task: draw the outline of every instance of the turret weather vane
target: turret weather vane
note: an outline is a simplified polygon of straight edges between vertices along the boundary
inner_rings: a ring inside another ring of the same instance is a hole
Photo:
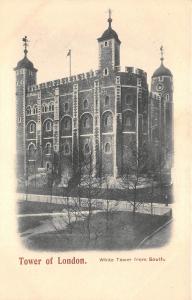
[[[25,43],[23,43],[24,48],[24,52],[25,56],[27,56],[28,50],[27,49],[29,41],[27,38],[27,36],[26,36],[21,40]]]

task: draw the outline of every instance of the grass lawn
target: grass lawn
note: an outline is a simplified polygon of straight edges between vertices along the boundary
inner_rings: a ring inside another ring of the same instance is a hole
[[[61,210],[65,207],[64,204],[46,203],[41,202],[25,201],[20,201],[22,202],[18,202],[18,214],[26,214],[43,213],[48,213],[57,212],[61,212]]]
[[[42,222],[47,220],[50,219],[48,216],[34,217],[33,215],[32,217],[28,216],[26,217],[18,218],[18,231],[21,233],[29,229],[34,228],[42,224]]]
[[[24,240],[25,245],[29,248],[34,250],[55,251],[86,250],[122,250],[133,249],[147,236],[162,225],[169,220],[169,216],[154,216],[137,213],[134,217],[131,212],[115,212],[111,214],[108,223],[108,230],[106,224],[106,216],[105,212],[100,212],[91,216],[90,239],[87,230],[87,220],[77,222],[72,224],[72,228],[67,228],[61,231],[43,233],[34,235]]]
[[[86,197],[88,196],[89,190],[84,187],[79,188],[78,190],[75,188],[71,188],[71,190],[67,192],[66,188],[58,187],[53,187],[53,189],[48,189],[50,188],[44,187],[34,188],[33,186],[29,186],[28,189],[28,193],[35,194],[46,195],[65,196],[69,195],[72,197],[76,197],[78,196],[87,198]],[[95,196],[93,197],[100,199],[105,199],[107,198],[113,200],[133,200],[134,194],[133,190],[111,189],[108,190],[108,191],[104,188],[96,189],[95,190]],[[162,191],[159,186],[155,187],[154,186],[153,202],[162,203],[172,203],[173,201],[172,190],[172,186],[163,187]],[[146,187],[138,189],[137,194],[137,200],[139,201],[150,202],[151,192],[151,188],[149,187]],[[26,192],[25,189],[20,188],[17,192]],[[167,195],[167,199],[165,201],[165,195]]]

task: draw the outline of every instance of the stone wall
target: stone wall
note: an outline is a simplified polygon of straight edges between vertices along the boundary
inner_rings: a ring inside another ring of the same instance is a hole
[[[36,162],[37,166],[46,167],[48,163],[50,168],[53,161],[53,152],[57,152],[61,162],[61,173],[66,165],[74,170],[78,168],[79,164],[79,159],[86,159],[90,154],[92,163],[96,168],[95,173],[100,174],[109,174],[115,176],[120,176],[126,163],[130,149],[130,141],[134,141],[138,143],[143,140],[143,136],[147,136],[148,124],[148,89],[146,79],[146,73],[139,69],[129,67],[122,72],[111,71],[106,77],[99,71],[85,73],[75,76],[65,78],[29,87],[26,98],[26,108],[30,106],[32,111],[31,115],[26,115],[26,150],[32,142],[37,147]],[[32,121],[37,125],[37,131],[30,133],[29,126]],[[52,150],[46,154],[46,148],[49,143]],[[51,126],[50,130],[46,130],[47,122],[51,122]],[[33,110],[37,104],[37,111]]]

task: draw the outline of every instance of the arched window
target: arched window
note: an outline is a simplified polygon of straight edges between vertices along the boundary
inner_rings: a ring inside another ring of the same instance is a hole
[[[70,154],[70,149],[69,144],[65,144],[63,149],[64,151],[65,156],[66,155]]]
[[[65,129],[69,129],[70,127],[70,121],[67,117],[64,121],[64,127]]]
[[[42,112],[45,113],[47,112],[47,108],[46,104],[43,104],[42,107]]]
[[[106,126],[110,126],[111,124],[111,116],[110,115],[106,115],[104,119],[104,125]]]
[[[109,72],[108,73],[108,68],[104,68],[106,69],[103,69],[103,75],[106,76],[107,76]]]
[[[83,103],[84,107],[84,109],[88,108],[88,100],[86,98]]]
[[[30,144],[28,148],[29,159],[35,159],[35,145],[34,144]]]
[[[29,127],[29,131],[30,133],[34,133],[36,128],[35,123],[30,123]]]
[[[33,114],[37,114],[38,112],[38,108],[36,104],[33,108]]]
[[[47,143],[45,149],[46,154],[51,154],[52,150],[52,146],[51,143]]]
[[[133,131],[137,128],[134,127],[136,126],[135,119],[135,113],[133,111],[129,110],[128,110],[124,112],[123,115],[123,130],[126,131]]]
[[[109,104],[109,96],[106,96],[105,99],[105,106],[108,106]]]
[[[131,117],[130,116],[126,116],[124,119],[124,125],[130,127],[131,127],[132,123],[131,122]]]
[[[80,135],[85,134],[92,134],[93,130],[93,118],[91,114],[89,113],[83,113],[85,114],[81,115],[80,120],[80,124],[79,128],[80,132]]]
[[[110,143],[106,143],[105,146],[105,153],[110,153],[111,151],[111,147]]]
[[[125,103],[128,105],[132,105],[133,103],[133,99],[131,94],[127,94],[125,98]]]
[[[52,123],[49,119],[48,121],[46,121],[45,127],[46,131],[51,131],[52,129]]]
[[[88,143],[86,144],[85,144],[84,148],[84,152],[85,154],[89,154],[90,152],[90,148]]]
[[[64,116],[66,117],[62,118],[61,123],[61,135],[68,136],[72,135],[72,118],[68,116]]]
[[[54,104],[51,102],[49,105],[49,111],[52,111],[50,112],[54,111]]]
[[[84,116],[83,123],[83,127],[85,128],[89,128],[89,124],[90,126],[89,122],[89,118],[87,115],[85,118]]]
[[[27,106],[26,111],[26,115],[31,115],[31,106]]]
[[[67,101],[64,105],[64,111],[67,112],[68,112],[69,108],[69,103]]]
[[[106,111],[102,116],[102,128],[103,132],[112,132],[113,130],[113,119],[112,112],[108,111]]]

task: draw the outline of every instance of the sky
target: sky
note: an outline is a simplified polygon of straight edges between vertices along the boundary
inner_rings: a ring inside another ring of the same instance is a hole
[[[27,35],[30,41],[28,56],[38,70],[38,83],[64,77],[69,75],[69,62],[66,56],[68,49],[72,49],[72,74],[82,73],[90,70],[98,69],[98,46],[97,39],[107,27],[108,9],[112,9],[112,27],[118,34],[121,41],[121,66],[134,66],[145,70],[148,74],[149,82],[152,74],[160,63],[160,45],[164,46],[165,65],[175,74],[179,64],[182,69],[183,57],[187,55],[187,39],[186,35],[187,7],[183,5],[185,1],[161,1],[157,0],[133,1],[125,1],[121,0],[117,1],[73,0],[56,0],[30,1],[14,0],[7,3],[3,1],[1,16],[1,20],[6,24],[6,30],[1,32],[1,38],[3,42],[6,58],[9,57],[9,62],[13,68],[16,64],[23,56],[23,49],[21,40],[23,36]]]

